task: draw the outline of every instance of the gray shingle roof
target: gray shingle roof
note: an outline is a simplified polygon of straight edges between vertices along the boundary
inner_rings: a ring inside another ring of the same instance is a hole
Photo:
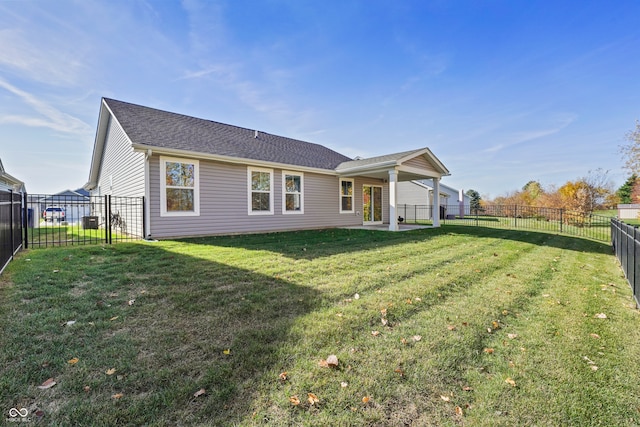
[[[362,159],[353,160],[349,160],[341,163],[337,169],[338,171],[343,170],[349,169],[354,167],[369,166],[384,163],[390,162],[397,161],[418,152],[423,150],[422,148],[420,149],[412,150],[404,152],[390,154],[374,157]]]
[[[352,159],[320,145],[271,134],[260,131],[256,139],[254,130],[221,123],[105,98],[105,102],[133,143],[160,148],[182,150],[199,153],[224,156],[316,168],[334,170],[339,164]]]

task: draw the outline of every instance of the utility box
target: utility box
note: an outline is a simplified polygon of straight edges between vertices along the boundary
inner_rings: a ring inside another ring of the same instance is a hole
[[[98,217],[96,216],[83,216],[82,219],[82,224],[84,229],[98,229]]]

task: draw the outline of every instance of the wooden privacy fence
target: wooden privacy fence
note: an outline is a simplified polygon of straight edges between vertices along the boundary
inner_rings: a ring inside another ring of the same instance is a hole
[[[21,213],[22,201],[22,194],[10,191],[0,191],[0,274],[12,259],[16,252],[20,250],[22,246],[22,217]]]

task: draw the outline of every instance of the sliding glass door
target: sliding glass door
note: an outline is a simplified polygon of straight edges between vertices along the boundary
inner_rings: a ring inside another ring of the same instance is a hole
[[[382,216],[382,186],[363,185],[363,224],[382,224],[383,219]]]

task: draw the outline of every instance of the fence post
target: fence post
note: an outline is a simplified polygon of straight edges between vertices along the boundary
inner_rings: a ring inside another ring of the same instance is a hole
[[[636,308],[638,308],[638,298],[636,284],[636,276],[635,272],[636,268],[636,255],[637,238],[638,240],[637,233],[637,228],[633,226],[633,254],[632,271],[631,275],[627,274],[627,279],[629,282],[629,276],[633,277],[632,278],[630,283],[633,290],[634,298],[636,302]]]
[[[28,227],[28,207],[27,202],[28,198],[26,192],[24,192],[23,195],[23,219],[24,237],[23,244],[25,249],[28,249],[28,242],[29,238]],[[35,217],[33,220],[35,221]]]
[[[563,210],[564,209],[560,208],[560,225],[559,223],[560,229],[560,233],[564,232],[563,231]]]
[[[14,220],[13,216],[14,204],[13,190],[9,189],[9,197],[10,201],[9,206],[10,207],[9,212],[9,221],[10,227],[9,225],[10,233],[10,239],[11,255],[10,259],[12,259],[15,252],[14,241]]]
[[[110,217],[108,205],[108,197],[106,194],[104,197],[104,207],[103,209],[105,217],[105,243],[109,245],[109,239],[110,221]]]

